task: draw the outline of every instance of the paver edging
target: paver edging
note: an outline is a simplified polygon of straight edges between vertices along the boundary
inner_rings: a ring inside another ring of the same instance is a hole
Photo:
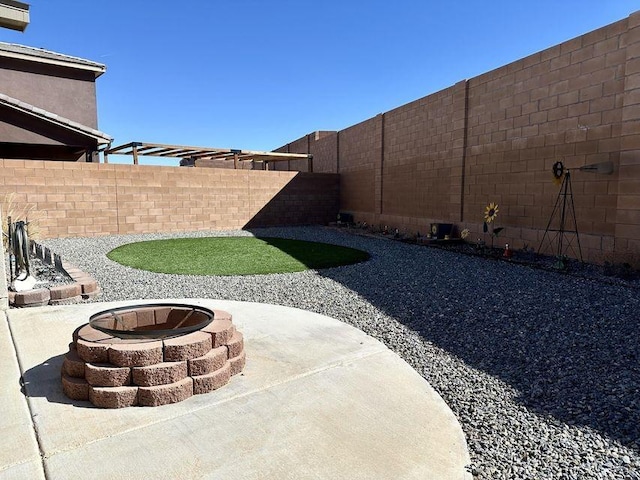
[[[88,299],[93,298],[100,294],[100,288],[96,280],[92,277],[69,263],[62,261],[62,267],[64,271],[73,281],[72,283],[45,288],[35,289],[19,292],[8,291],[9,307],[29,307],[75,303]]]

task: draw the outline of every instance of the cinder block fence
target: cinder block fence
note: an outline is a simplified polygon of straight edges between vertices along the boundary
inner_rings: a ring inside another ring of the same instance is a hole
[[[483,208],[491,201],[499,204],[498,226],[506,227],[501,241],[520,248],[526,245],[538,248],[560,188],[552,182],[552,165],[559,160],[572,170],[572,183],[578,228],[585,257],[592,260],[640,261],[640,11],[624,19],[470,79],[337,132],[318,131],[283,146],[279,151],[314,154],[314,171],[340,173],[341,210],[353,213],[356,220],[412,232],[425,232],[431,222],[455,223],[460,228],[470,228],[473,239],[482,237]],[[577,170],[583,166],[612,161],[614,168],[610,176]],[[281,169],[306,171],[306,164],[294,161],[277,165]]]
[[[34,215],[38,215],[41,235],[45,238],[137,233],[191,231],[219,229],[223,230],[276,225],[321,224],[335,220],[339,206],[339,176],[334,174],[192,168],[23,160],[0,160],[0,196],[14,193],[13,201],[18,207],[26,205],[33,208]]]

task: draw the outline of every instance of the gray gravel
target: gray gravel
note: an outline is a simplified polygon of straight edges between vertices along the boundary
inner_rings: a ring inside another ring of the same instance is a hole
[[[49,240],[45,243],[64,258],[96,277],[103,291],[98,301],[179,297],[199,297],[262,302],[292,306],[331,316],[362,329],[399,354],[435,388],[457,416],[466,435],[472,459],[469,470],[479,478],[548,479],[640,479],[640,290],[555,273],[382,239],[352,235],[342,231],[317,227],[253,230],[255,234],[321,241],[365,249],[373,256],[368,262],[339,268],[299,273],[257,276],[207,277],[154,274],[123,267],[107,259],[105,253],[122,244],[177,235],[137,235]],[[251,235],[247,232],[200,232],[181,236]]]

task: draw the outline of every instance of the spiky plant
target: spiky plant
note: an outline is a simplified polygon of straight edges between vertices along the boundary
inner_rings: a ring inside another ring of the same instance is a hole
[[[4,247],[8,251],[8,219],[10,216],[13,223],[20,221],[24,221],[26,225],[29,238],[34,240],[40,238],[40,221],[42,217],[41,213],[35,210],[35,204],[23,203],[18,203],[15,199],[15,193],[12,192],[5,195],[2,204],[2,227]]]

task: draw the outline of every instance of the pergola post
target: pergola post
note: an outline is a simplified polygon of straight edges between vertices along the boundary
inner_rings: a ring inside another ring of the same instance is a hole
[[[134,143],[132,147],[132,153],[133,157],[134,165],[138,165],[138,156],[137,145]]]
[[[238,157],[239,159],[238,153],[234,152],[233,156],[234,162],[234,169],[238,169]]]

